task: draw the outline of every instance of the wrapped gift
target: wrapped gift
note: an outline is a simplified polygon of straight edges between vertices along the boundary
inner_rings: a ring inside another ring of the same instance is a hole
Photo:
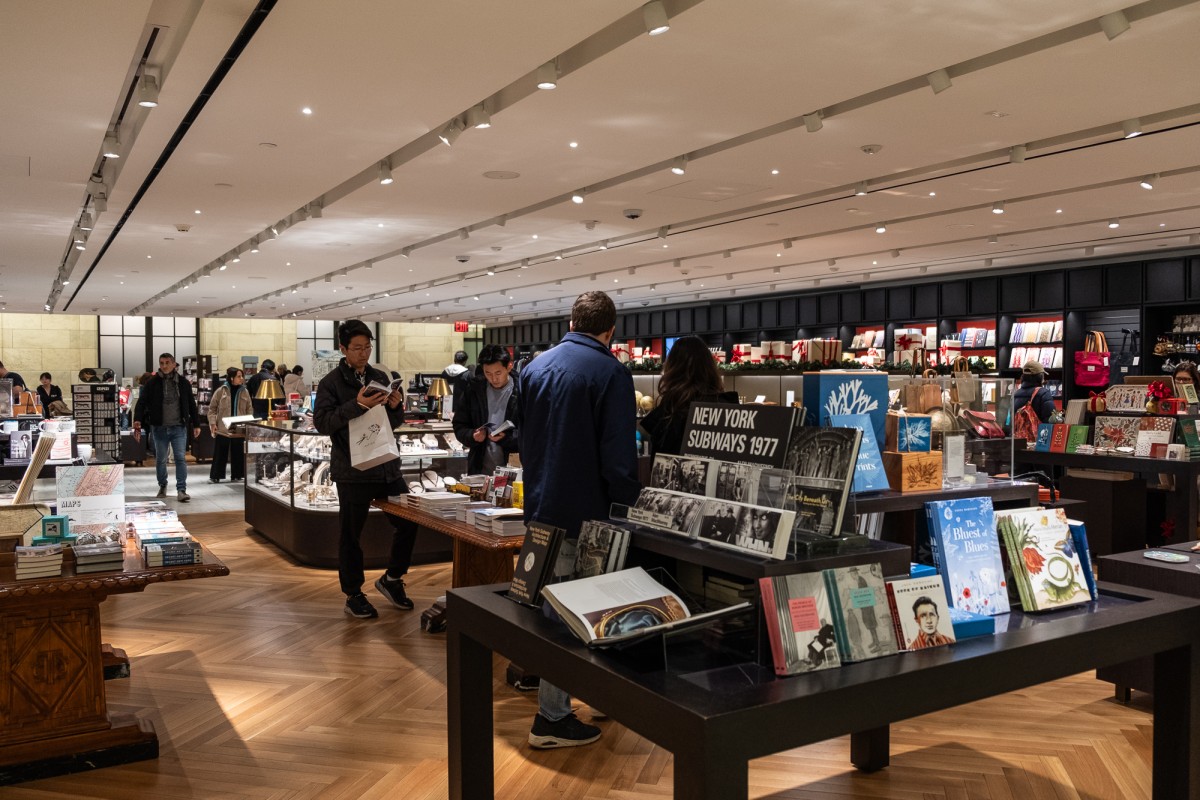
[[[752,347],[749,343],[733,344],[732,355],[730,363],[738,363],[749,362],[751,358],[751,353]]]
[[[618,342],[611,345],[611,350],[621,363],[628,363],[631,357],[631,353],[629,345],[623,342]]]
[[[762,350],[762,346],[751,346],[750,349],[749,362],[753,364],[759,364],[763,362]]]
[[[725,363],[726,359],[725,351],[721,348],[710,348],[710,352],[712,352],[715,362],[719,364]]]
[[[922,452],[931,450],[932,432],[932,419],[930,415],[922,414],[901,414],[890,412],[886,414],[885,431],[885,450],[900,452]]]
[[[803,362],[808,360],[808,344],[807,340],[793,340],[791,348],[791,358],[793,362]]]
[[[953,363],[954,359],[960,356],[962,351],[962,341],[956,338],[952,339],[942,339],[938,349],[941,363],[946,364]]]
[[[635,346],[631,348],[631,356],[633,360],[638,360],[642,359],[647,349],[639,346]]]
[[[883,456],[884,468],[889,484],[894,491],[903,492],[937,491],[942,488],[942,451],[918,452],[900,452],[884,451]]]

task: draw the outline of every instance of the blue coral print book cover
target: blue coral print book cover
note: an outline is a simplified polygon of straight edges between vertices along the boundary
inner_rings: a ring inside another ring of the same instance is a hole
[[[852,491],[856,493],[878,491],[885,491],[890,488],[883,465],[871,418],[865,414],[848,414],[844,415],[830,415],[829,420],[833,427],[859,428],[863,433],[856,464]]]
[[[943,578],[951,606],[980,614],[993,615],[1009,613],[1010,607],[991,497],[978,497],[926,502],[925,507],[935,564]]]

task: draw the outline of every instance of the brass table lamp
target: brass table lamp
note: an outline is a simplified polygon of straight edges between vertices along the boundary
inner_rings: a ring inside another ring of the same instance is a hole
[[[440,418],[442,411],[442,402],[443,398],[451,394],[445,379],[439,377],[433,379],[426,394],[437,399],[437,417]]]
[[[275,402],[285,397],[282,386],[279,380],[275,379],[265,379],[261,381],[253,399],[267,401],[268,405],[268,423],[277,422],[273,414]]]

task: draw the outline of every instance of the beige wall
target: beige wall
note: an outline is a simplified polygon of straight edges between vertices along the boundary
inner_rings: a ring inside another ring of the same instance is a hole
[[[415,373],[439,373],[452,362],[454,352],[463,348],[463,333],[454,333],[452,324],[381,322],[379,329],[380,341],[376,357],[378,361],[392,370],[400,372],[406,379]]]
[[[8,369],[18,373],[33,387],[37,386],[38,375],[44,371],[51,372],[55,383],[66,390],[75,379],[81,368],[99,366],[98,317],[80,315],[0,313],[0,359]]]
[[[203,354],[214,356],[221,372],[231,366],[240,366],[242,355],[258,356],[260,362],[269,358],[277,364],[294,365],[296,355],[296,326],[294,321],[266,319],[201,318],[200,322],[200,346]]]

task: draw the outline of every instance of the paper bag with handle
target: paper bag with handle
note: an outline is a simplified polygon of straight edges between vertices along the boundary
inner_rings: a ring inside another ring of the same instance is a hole
[[[360,470],[367,470],[401,457],[385,405],[381,404],[372,407],[366,412],[350,421],[349,430],[351,465]]]
[[[976,401],[979,396],[979,385],[977,379],[970,372],[967,359],[961,356],[954,359],[952,363],[952,373],[953,379],[950,391],[951,402],[963,405],[967,405]]]

